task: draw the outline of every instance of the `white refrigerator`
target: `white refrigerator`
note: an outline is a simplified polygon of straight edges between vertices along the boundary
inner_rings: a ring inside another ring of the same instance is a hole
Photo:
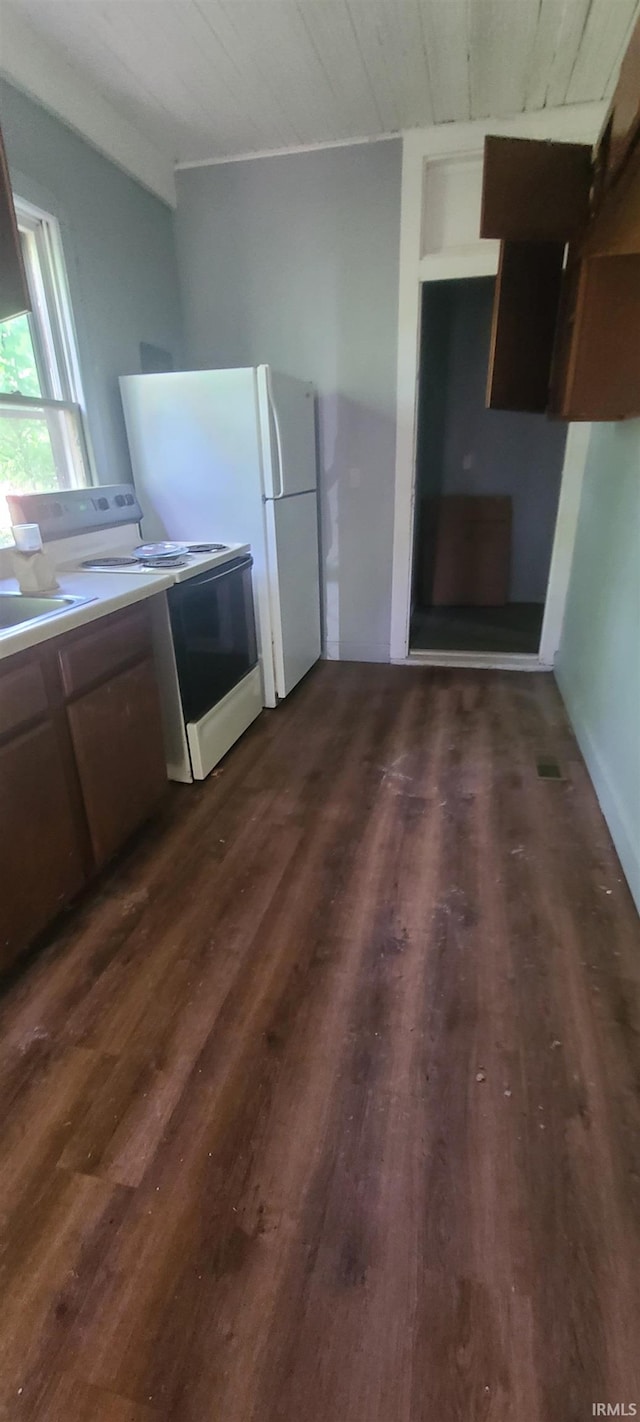
[[[121,377],[120,383],[135,485],[143,514],[142,530],[146,541],[161,539],[250,543],[254,560],[254,587],[258,643],[263,678],[264,704],[271,707],[288,694],[320,656],[321,647],[315,418],[313,385],[264,367],[209,370]]]

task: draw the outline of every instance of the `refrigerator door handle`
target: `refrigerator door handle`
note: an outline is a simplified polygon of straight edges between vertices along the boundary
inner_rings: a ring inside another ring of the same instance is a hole
[[[270,367],[266,366],[266,379],[270,413],[275,433],[277,455],[279,488],[279,492],[272,495],[273,499],[282,499],[284,495],[284,480],[281,433],[278,412],[273,395]]]

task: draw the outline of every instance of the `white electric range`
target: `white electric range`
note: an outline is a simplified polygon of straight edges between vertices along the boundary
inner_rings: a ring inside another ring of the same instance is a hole
[[[38,523],[48,555],[61,579],[72,573],[75,585],[103,574],[122,579],[143,578],[159,584],[159,592],[150,602],[157,669],[161,695],[168,778],[186,782],[204,778],[263,709],[263,695],[256,641],[251,572],[251,552],[248,544],[186,543],[155,556],[141,542],[139,523],[142,514],[130,485],[110,485],[87,490],[70,490],[52,494],[8,496],[12,523]]]

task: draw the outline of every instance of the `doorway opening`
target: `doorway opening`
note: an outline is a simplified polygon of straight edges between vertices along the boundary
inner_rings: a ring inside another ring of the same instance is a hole
[[[564,461],[567,425],[542,415],[486,410],[485,392],[495,277],[473,277],[423,283],[419,374],[410,653],[538,654]]]

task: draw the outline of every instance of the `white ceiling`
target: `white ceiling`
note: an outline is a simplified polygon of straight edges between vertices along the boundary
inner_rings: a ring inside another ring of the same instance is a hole
[[[50,65],[62,65],[59,108],[64,118],[64,74],[89,87],[97,104],[108,104],[120,121],[165,160],[183,163],[388,134],[411,127],[475,118],[506,116],[540,108],[600,100],[610,93],[639,0],[0,0],[0,68],[23,87],[51,89]],[[19,73],[37,51],[39,82]],[[36,95],[56,108],[50,93]]]

